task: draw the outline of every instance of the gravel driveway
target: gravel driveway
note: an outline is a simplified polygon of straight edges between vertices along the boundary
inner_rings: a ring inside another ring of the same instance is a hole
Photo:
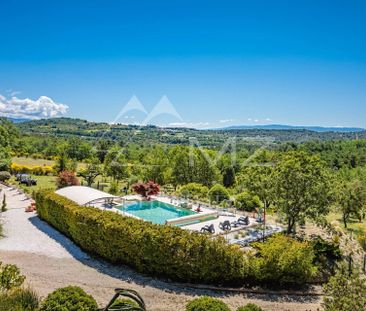
[[[64,236],[39,219],[35,213],[25,213],[24,208],[31,203],[23,194],[18,194],[16,190],[11,191],[6,188],[5,192],[7,199],[8,211],[2,214],[1,219],[3,223],[5,236],[0,241],[0,259],[5,262],[16,264],[27,277],[28,282],[43,296],[57,288],[69,285],[78,285],[94,296],[101,305],[105,304],[113,295],[113,289],[119,287],[128,288],[136,290],[143,296],[146,301],[150,311],[183,311],[186,302],[199,295],[209,295],[219,297],[235,310],[239,306],[250,302],[258,304],[266,310],[294,310],[298,311],[315,310],[319,307],[319,299],[312,297],[302,296],[298,297],[270,295],[235,294],[229,295],[221,294],[208,291],[187,288],[183,288],[146,276],[137,273],[127,267],[111,265],[105,262],[91,258]]]

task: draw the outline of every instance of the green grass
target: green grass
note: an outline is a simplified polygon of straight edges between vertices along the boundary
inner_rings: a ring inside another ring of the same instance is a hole
[[[56,182],[57,176],[39,176],[31,175],[33,179],[37,179],[37,185],[35,186],[31,186],[21,185],[16,181],[14,176],[10,179],[10,183],[17,186],[18,187],[25,190],[26,192],[31,193],[34,191],[37,191],[41,189],[52,189],[56,190]],[[107,178],[100,176],[98,176],[95,183],[94,182],[93,187],[96,188],[97,184],[98,180],[99,181],[101,185],[105,185],[103,191],[108,192],[110,187],[111,178]],[[123,182],[119,182],[119,189],[122,189],[127,184]],[[83,181],[83,185],[86,186],[86,182],[81,178],[78,180]],[[118,193],[121,194],[123,193]]]
[[[37,166],[53,166],[55,163],[56,162],[52,160],[40,159],[34,159],[30,157],[13,157],[12,160],[13,163],[20,165],[28,166],[32,167]]]
[[[351,233],[358,238],[365,238],[366,234],[366,219],[364,219],[361,223],[358,219],[352,218],[350,219],[347,225],[347,228],[345,228],[342,219],[342,213],[332,212],[328,214],[327,219],[330,222],[334,221],[338,221],[343,229],[350,233]],[[362,246],[365,248],[366,244]]]
[[[51,166],[55,165],[56,162],[54,160],[40,159],[36,159],[29,157],[13,157],[12,159],[12,163],[14,163],[20,165],[32,167],[37,166]],[[86,166],[86,164],[81,162],[78,162],[78,169],[85,168]]]
[[[26,192],[31,193],[34,191],[37,191],[41,189],[56,189],[56,176],[33,176],[31,177],[37,180],[37,184],[36,186],[32,186],[20,185],[15,179],[15,177],[12,177],[10,181],[11,184],[15,185],[20,188],[24,189]]]

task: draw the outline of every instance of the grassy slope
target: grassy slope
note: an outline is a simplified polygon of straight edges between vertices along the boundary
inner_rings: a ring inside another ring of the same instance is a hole
[[[19,165],[23,165],[32,167],[37,166],[52,166],[56,163],[55,162],[51,160],[39,159],[35,159],[28,157],[13,157],[12,160],[12,162]]]
[[[365,237],[366,235],[366,219],[365,219],[361,222],[360,223],[358,219],[351,219],[348,224],[348,226],[347,231],[352,234],[359,238],[360,237]],[[342,228],[342,229],[346,230],[343,224],[342,217],[341,213],[331,212],[327,217],[328,221],[331,222],[335,221],[339,222]],[[364,249],[365,247],[366,245],[364,245]]]
[[[55,165],[55,161],[51,160],[41,159],[36,159],[29,157],[13,157],[12,160],[12,162],[16,164],[21,165],[32,167],[37,166],[51,166]],[[78,169],[80,169],[86,167],[86,164],[81,162],[79,162],[78,165]]]
[[[35,190],[36,191],[42,189],[56,189],[56,176],[35,176],[31,178],[33,178],[37,180],[37,185],[35,186],[31,186],[21,185],[16,181],[14,176],[10,181],[11,184],[15,185],[20,188],[24,189],[26,192],[31,193]]]

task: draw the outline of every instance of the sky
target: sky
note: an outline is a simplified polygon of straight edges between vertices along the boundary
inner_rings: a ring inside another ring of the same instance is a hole
[[[44,118],[61,116],[76,117],[93,121],[197,127],[221,127],[242,124],[276,124],[366,127],[366,1],[285,0],[167,1],[82,0],[72,1],[7,0],[0,3],[0,115],[13,117]]]

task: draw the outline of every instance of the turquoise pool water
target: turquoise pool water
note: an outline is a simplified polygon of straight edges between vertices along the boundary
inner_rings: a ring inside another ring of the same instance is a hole
[[[145,220],[158,224],[164,224],[168,220],[196,214],[196,212],[182,208],[179,208],[170,204],[165,203],[158,201],[138,201],[134,202],[126,203],[122,206],[115,207],[120,210]]]

